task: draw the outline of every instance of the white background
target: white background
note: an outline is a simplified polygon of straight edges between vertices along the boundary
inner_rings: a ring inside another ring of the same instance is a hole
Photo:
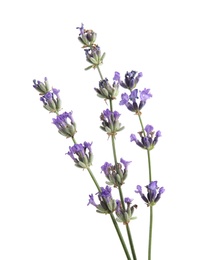
[[[86,29],[92,29],[98,33],[97,42],[106,53],[101,73],[112,81],[114,71],[119,71],[123,77],[125,72],[133,70],[142,71],[144,76],[140,79],[139,88],[150,88],[153,95],[143,110],[143,124],[151,124],[162,132],[159,142],[151,154],[153,179],[158,181],[158,185],[165,187],[166,191],[154,209],[153,250],[152,260],[203,259],[211,259],[210,246],[210,144],[210,95],[211,47],[210,26],[211,22],[209,1],[102,1],[40,1],[4,1],[0,5],[0,62],[1,128],[0,143],[1,161],[0,184],[0,260],[20,260],[115,259],[126,259],[109,216],[98,215],[92,206],[87,207],[88,195],[97,191],[87,172],[75,168],[71,159],[65,154],[72,143],[57,133],[56,127],[51,123],[53,116],[43,109],[38,94],[32,87],[32,79],[42,80],[47,76],[52,86],[61,90],[64,111],[72,111],[78,127],[77,142],[92,141],[95,158],[92,169],[101,186],[104,186],[104,177],[100,172],[100,166],[106,161],[112,162],[111,143],[99,128],[100,123],[99,116],[107,105],[95,95],[93,88],[98,86],[99,76],[95,70],[83,71],[88,64],[80,44],[77,39],[79,31],[75,29],[83,22]],[[117,135],[117,156],[132,161],[127,181],[123,187],[124,195],[133,198],[135,203],[139,205],[135,215],[139,217],[130,224],[138,259],[147,259],[148,225],[148,209],[134,191],[137,184],[144,185],[148,184],[146,153],[133,143],[129,143],[129,135],[140,130],[138,119],[123,107],[119,107],[117,99],[113,107],[121,113],[120,120],[127,129]],[[126,230],[121,226],[124,236]]]

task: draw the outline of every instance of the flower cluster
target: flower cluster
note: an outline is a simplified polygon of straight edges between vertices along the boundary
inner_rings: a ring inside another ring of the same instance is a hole
[[[119,200],[116,201],[117,205],[116,209],[117,221],[120,222],[121,222],[126,225],[127,224],[131,221],[130,220],[136,219],[136,217],[133,217],[134,209],[138,207],[137,206],[136,204],[131,206],[131,204],[133,200],[128,197],[127,196],[124,200],[124,201],[127,205],[127,206],[126,210],[121,203],[121,201]]]
[[[165,189],[163,187],[159,188],[157,185],[157,181],[153,181],[148,185],[146,186],[147,190],[147,196],[145,196],[142,192],[142,187],[139,185],[137,185],[137,190],[135,190],[135,192],[140,194],[141,198],[146,202],[147,206],[153,206],[157,203],[160,198],[162,193],[164,193]]]
[[[75,162],[75,166],[79,167],[80,168],[85,168],[89,167],[92,163],[93,159],[93,155],[91,147],[92,143],[84,142],[84,144],[75,144],[71,147],[70,145],[69,150],[67,153],[73,160]],[[88,154],[87,152],[88,149]]]
[[[121,126],[121,124],[118,119],[119,119],[120,115],[117,111],[115,111],[113,112],[108,109],[107,109],[102,112],[100,118],[102,121],[102,126],[99,127],[109,135],[116,135],[116,133],[124,129],[124,126]]]
[[[74,112],[64,112],[63,114],[57,115],[57,118],[53,118],[53,122],[59,130],[58,132],[62,135],[68,138],[69,137],[73,137],[75,135],[76,131],[76,124],[73,118],[72,113]]]
[[[121,163],[119,163],[116,165],[112,165],[111,163],[105,162],[101,167],[102,172],[104,172],[105,176],[109,181],[105,182],[109,185],[114,185],[114,187],[117,187],[123,184],[127,177],[128,173],[128,165],[132,162],[130,161],[125,161],[122,157],[120,160]],[[122,163],[124,167],[124,169],[123,170]]]
[[[98,213],[102,213],[107,214],[113,212],[116,208],[117,205],[115,200],[112,198],[111,189],[112,191],[111,187],[107,186],[106,187],[106,188],[101,187],[101,191],[96,194],[98,194],[98,198],[100,202],[100,204],[96,204],[95,200],[94,202],[94,198],[93,194],[89,195],[89,201],[87,205],[91,205],[90,204],[96,207],[98,209],[96,210]]]
[[[152,130],[154,129],[153,126],[149,125],[147,125],[144,130],[146,131],[143,131],[139,132],[139,134],[141,138],[140,142],[133,133],[130,137],[131,142],[134,141],[140,147],[147,150],[152,150],[157,143],[158,141],[158,139],[161,135],[161,131],[158,130],[156,133]],[[154,136],[155,133],[155,138]]]
[[[114,81],[112,87],[109,83],[107,78],[104,79],[99,81],[99,88],[95,88],[93,89],[97,92],[97,96],[106,100],[107,99],[111,100],[116,99],[117,96],[119,92],[119,85],[118,83]]]
[[[120,74],[119,72],[115,72],[114,78],[113,79],[119,82],[122,87],[126,89],[129,89],[131,91],[134,89],[139,81],[140,77],[144,76],[143,75],[142,71],[141,73],[140,71],[136,77],[137,72],[136,71],[132,71],[130,72],[126,72],[125,77],[125,81],[123,82],[120,78]]]
[[[36,81],[34,78],[33,83],[34,83],[33,86],[40,94],[40,95],[44,95],[51,90],[50,89],[49,83],[47,77],[44,78],[44,83],[40,81]]]

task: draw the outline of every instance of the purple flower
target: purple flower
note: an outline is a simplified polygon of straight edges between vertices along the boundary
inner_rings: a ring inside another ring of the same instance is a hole
[[[126,202],[124,203],[131,204],[133,200],[134,199],[131,199],[128,197],[126,197],[124,201]]]
[[[102,121],[102,126],[99,127],[104,131],[107,132],[108,135],[114,135],[117,134],[115,133],[124,129],[124,127],[121,127],[121,123],[119,122],[119,118],[121,114],[119,112],[115,111],[113,112],[108,109],[104,110],[100,117],[100,118]]]
[[[81,23],[81,27],[77,27],[75,28],[80,30],[79,36],[84,34],[84,25],[85,24]]]
[[[33,86],[41,95],[45,95],[46,93],[50,91],[50,87],[46,76],[44,79],[44,83],[40,81],[38,81],[34,79],[33,82],[34,83]]]
[[[60,90],[58,90],[54,88],[53,87],[52,91],[50,91],[44,94],[40,99],[43,103],[44,108],[50,112],[58,112],[61,108],[61,100],[58,94]],[[40,84],[41,86],[41,83]]]
[[[121,201],[120,200],[116,200],[116,213],[119,214],[121,213]]]
[[[105,162],[104,165],[101,166],[101,171],[102,169],[101,173],[103,171],[106,176],[110,175],[109,174],[109,172],[111,168],[112,164],[107,162]]]
[[[146,88],[142,91],[140,91],[140,100],[145,101],[151,97],[152,97],[152,94],[148,92],[150,92],[150,89],[146,89]]]
[[[112,199],[111,191],[112,189],[110,188],[112,187],[106,186],[106,188],[101,187],[101,192],[98,194],[108,202]]]
[[[89,194],[89,201],[87,205],[87,206],[91,204],[92,205],[96,207],[97,205],[94,200],[94,197],[92,193],[90,196]]]
[[[71,147],[70,145],[69,147],[69,151],[65,154],[67,154],[72,158],[75,163],[76,166],[80,168],[85,168],[89,167],[92,163],[93,159],[93,154],[91,148],[91,144],[93,143],[84,142],[84,144],[75,144]],[[87,150],[88,148],[88,152],[87,154]]]
[[[99,88],[95,88],[93,89],[97,92],[97,96],[104,99],[108,99],[111,100],[116,99],[117,96],[119,92],[119,84],[115,82],[114,81],[112,87],[109,83],[107,78],[104,79],[99,81]]]
[[[53,122],[59,130],[58,132],[62,135],[68,138],[69,137],[73,137],[75,135],[76,131],[76,125],[72,115],[73,112],[72,111],[70,112],[64,112],[63,114],[57,115],[57,118],[53,118]]]
[[[130,71],[132,72],[127,72],[125,75],[125,81],[120,81],[120,76],[120,74],[118,79],[118,73],[117,76],[114,78],[117,78],[120,82],[120,85],[124,88],[131,90],[133,90],[136,86],[139,81],[140,77],[144,76],[143,75],[140,71],[136,77],[137,72],[135,71]]]
[[[161,131],[157,131],[154,138],[153,126],[149,125],[146,125],[144,133],[143,131],[139,132],[139,134],[141,138],[140,142],[133,133],[132,135],[131,133],[130,138],[130,142],[135,141],[136,144],[142,148],[148,150],[152,150],[157,143],[158,141],[158,139],[161,135]]]
[[[164,193],[165,189],[163,187],[159,188],[157,185],[157,181],[152,181],[146,186],[147,190],[147,196],[146,196],[142,193],[142,189],[140,185],[137,185],[137,190],[135,190],[135,192],[140,194],[141,198],[146,202],[147,206],[153,206],[157,203],[160,198],[162,193]]]
[[[119,84],[120,82],[120,73],[116,71],[114,75],[113,80],[118,82]]]
[[[121,102],[120,100],[119,105],[125,105],[129,111],[130,110],[132,112],[137,112],[135,113],[140,114],[140,110],[145,106],[146,102],[147,99],[152,95],[147,92],[151,91],[148,89],[146,92],[146,88],[144,91],[139,91],[141,93],[140,96],[140,101],[138,102],[139,97],[138,95],[138,89],[133,89],[135,90],[132,90],[130,95],[129,96],[125,93],[121,95]]]
[[[128,103],[129,97],[126,93],[123,93],[121,96],[121,100],[119,104],[122,105],[124,105]]]
[[[149,125],[147,125],[145,126],[145,130],[147,134],[148,137],[152,132],[154,128],[152,127],[154,126]]]
[[[133,161],[126,161],[122,158],[121,157],[120,161],[124,166],[126,171],[128,169],[128,165]]]

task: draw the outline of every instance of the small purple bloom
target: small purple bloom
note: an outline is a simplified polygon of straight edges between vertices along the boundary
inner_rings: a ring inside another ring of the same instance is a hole
[[[154,128],[152,128],[154,127],[150,125],[146,125],[145,130],[147,134],[148,137],[152,132]]]
[[[147,190],[147,197],[142,193],[142,189],[140,185],[137,185],[137,190],[135,190],[135,192],[140,194],[141,198],[146,202],[147,206],[152,206],[156,204],[160,198],[162,193],[164,193],[165,189],[163,187],[159,188],[157,185],[157,181],[152,181],[146,186]]]
[[[118,81],[116,82],[120,83],[120,73],[116,71],[114,75],[113,80]]]
[[[131,199],[128,197],[126,197],[124,201],[125,203],[130,204],[132,203],[133,199]]]
[[[126,161],[122,158],[121,157],[120,161],[124,166],[126,171],[128,169],[128,165],[133,161]]]
[[[131,142],[134,141],[136,142],[137,140],[136,136],[133,134],[130,135],[130,140]]]
[[[80,30],[79,36],[84,34],[84,25],[85,24],[81,23],[81,27],[77,27],[75,28]]]
[[[138,99],[138,89],[134,89],[131,93],[129,97],[132,102],[136,102],[136,99]]]
[[[107,162],[105,162],[104,165],[101,166],[101,171],[102,169],[101,173],[103,171],[106,176],[110,175],[109,174],[110,167],[113,165]]]
[[[107,184],[106,188],[101,187],[101,192],[99,192],[99,195],[102,197],[108,202],[112,199],[111,190],[112,190],[111,187],[110,188]]]
[[[158,130],[156,133],[156,137],[161,137],[161,131]]]
[[[123,105],[127,104],[129,100],[129,96],[125,93],[121,94],[121,102],[120,100],[119,105]]]
[[[116,200],[116,213],[119,214],[121,213],[121,201],[120,200]]]
[[[94,200],[94,197],[92,193],[90,196],[89,194],[89,201],[87,205],[87,206],[91,204],[92,205],[96,207],[97,205]]]
[[[61,91],[54,88],[52,88],[53,94],[54,94],[58,97],[56,98],[59,98],[59,92]]]
[[[141,73],[140,71],[136,77],[137,72],[135,71],[130,71],[132,72],[127,72],[125,75],[125,82],[121,81],[120,80],[120,85],[124,88],[131,90],[134,89],[139,81],[140,77],[142,77],[143,73],[142,75],[142,71]]]
[[[142,91],[140,91],[140,98],[142,101],[146,101],[148,99],[152,97],[152,94],[148,92],[150,92],[150,89],[146,89],[146,88]]]
[[[138,184],[136,188],[138,189],[136,190],[135,191],[135,192],[140,194],[141,196],[142,194],[142,187],[139,185]]]
[[[117,111],[115,111],[114,110],[113,115],[116,122],[119,118],[121,114]]]
[[[148,150],[152,150],[157,143],[158,142],[158,138],[161,136],[161,132],[159,131],[157,131],[155,136],[154,138],[153,126],[149,125],[146,125],[145,129],[145,133],[144,131],[139,132],[139,134],[141,138],[140,142],[133,133],[132,135],[131,133],[130,139],[131,143],[133,141],[135,141],[137,145],[144,149]]]
[[[150,183],[150,184],[146,186],[147,188],[148,189],[152,191],[156,191],[158,189],[157,182],[158,181],[153,181],[151,182]]]

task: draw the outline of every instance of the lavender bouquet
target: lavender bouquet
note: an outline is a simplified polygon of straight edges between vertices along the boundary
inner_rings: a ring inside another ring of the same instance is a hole
[[[152,96],[149,89],[138,90],[137,86],[140,79],[143,75],[142,72],[132,71],[126,73],[123,79],[118,71],[114,72],[113,83],[110,83],[108,79],[103,77],[100,67],[103,63],[105,53],[102,54],[100,46],[96,42],[97,34],[92,30],[85,30],[83,23],[81,27],[77,27],[79,31],[78,39],[82,45],[87,62],[90,64],[85,70],[94,69],[99,73],[100,78],[98,86],[94,90],[98,97],[101,98],[105,107],[100,116],[101,124],[99,128],[105,132],[105,138],[111,141],[111,148],[113,156],[113,162],[105,162],[101,167],[101,172],[104,173],[106,181],[104,186],[99,184],[91,168],[93,160],[92,142],[82,141],[76,141],[76,136],[78,129],[72,111],[68,112],[62,112],[61,99],[59,94],[61,90],[51,88],[47,78],[44,78],[44,82],[33,80],[33,86],[39,93],[44,108],[51,113],[56,113],[52,123],[57,127],[59,134],[72,140],[72,144],[66,154],[72,159],[76,167],[87,171],[95,185],[96,189],[93,193],[89,195],[88,204],[96,208],[96,212],[107,215],[110,218],[118,236],[127,260],[138,259],[135,248],[130,227],[130,221],[136,218],[135,214],[135,210],[138,206],[134,204],[132,198],[135,193],[139,194],[141,199],[137,198],[138,203],[142,199],[150,211],[148,241],[148,260],[151,260],[152,243],[153,213],[153,208],[161,198],[161,194],[165,191],[163,187],[158,187],[157,181],[152,177],[150,153],[156,145],[161,134],[159,130],[155,132],[152,125],[144,125],[142,118],[142,110],[148,101]],[[145,187],[145,192],[139,184],[131,192],[131,197],[124,197],[123,192],[123,184],[126,185],[130,175],[128,177],[128,169],[131,162],[117,156],[116,141],[117,133],[124,130],[124,126],[120,123],[120,113],[112,108],[117,100],[118,105],[126,107],[126,112],[136,115],[140,125],[140,129],[137,129],[137,136],[133,133],[127,137],[129,142],[133,142],[140,147],[140,155],[142,155],[141,150],[145,150],[148,161],[148,170],[149,182]],[[112,194],[112,189],[118,190],[119,198],[114,198]],[[123,237],[120,227],[126,228],[127,238]],[[130,249],[126,244],[126,239],[128,239]],[[123,93],[119,94],[122,89]]]

